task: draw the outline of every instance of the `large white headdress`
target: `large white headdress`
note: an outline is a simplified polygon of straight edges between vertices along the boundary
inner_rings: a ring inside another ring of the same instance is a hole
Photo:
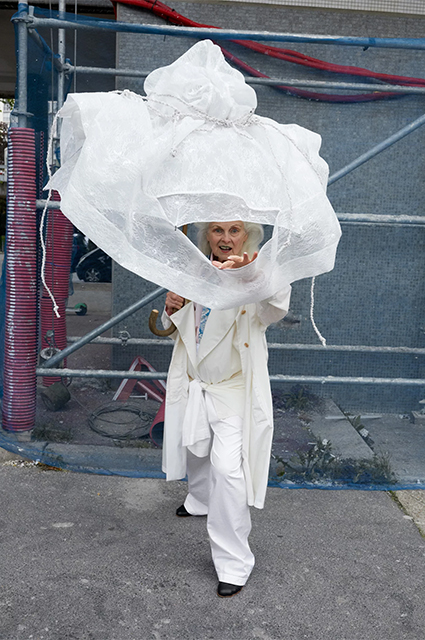
[[[80,230],[124,267],[187,298],[213,308],[227,308],[267,298],[294,281],[333,269],[340,229],[336,216],[326,196],[327,165],[319,155],[321,136],[296,125],[283,125],[255,114],[256,94],[240,74],[226,63],[219,47],[208,41],[200,41],[171,65],[153,71],[145,80],[146,99],[131,92],[71,94],[62,109],[61,152],[62,165],[48,185],[61,193],[62,210]],[[263,246],[256,261],[240,269],[219,271],[177,227],[199,221],[229,221],[233,220],[258,222],[272,227],[272,236]]]

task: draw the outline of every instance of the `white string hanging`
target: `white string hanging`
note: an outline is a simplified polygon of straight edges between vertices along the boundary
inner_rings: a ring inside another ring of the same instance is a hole
[[[326,340],[321,333],[318,328],[315,322],[314,317],[314,306],[315,302],[314,295],[315,281],[316,277],[313,277],[311,282],[310,299],[310,318],[313,328],[321,343],[326,348]]]
[[[39,231],[42,250],[41,279],[44,287],[53,303],[53,310],[57,318],[60,318],[59,309],[53,294],[46,282],[45,276],[46,256],[46,246],[43,233],[44,229],[44,225],[49,203],[50,203],[53,189],[49,188],[47,197],[41,218]],[[50,169],[49,159],[51,156],[53,145],[54,132],[56,128],[59,112],[57,112],[53,121],[50,133],[47,153],[46,164],[49,180],[52,178],[51,167]]]

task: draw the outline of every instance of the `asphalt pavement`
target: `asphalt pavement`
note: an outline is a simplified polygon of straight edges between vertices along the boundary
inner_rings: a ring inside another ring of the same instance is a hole
[[[253,529],[250,540],[257,564],[244,590],[232,599],[219,599],[216,594],[217,580],[211,560],[205,518],[177,519],[175,509],[183,502],[187,487],[185,482],[168,483],[160,479],[140,479],[50,470],[0,449],[0,640],[425,640],[425,491],[400,492],[269,488],[264,511],[252,510]],[[90,295],[91,313],[86,319],[96,325],[102,321],[111,295],[108,288],[95,290],[99,299]],[[102,345],[86,348],[91,361],[96,348],[96,367],[108,367],[109,351]],[[327,426],[334,438],[340,422],[333,420]],[[80,326],[73,328],[71,315],[69,333],[79,335]],[[91,285],[82,285],[80,294],[87,297]]]
[[[169,483],[159,479],[136,479],[47,470],[4,457],[0,469],[1,496],[0,525],[0,639],[5,640],[325,640],[422,640],[425,636],[425,541],[413,519],[388,492],[375,491],[299,490],[269,489],[265,510],[252,510],[251,545],[256,557],[256,568],[242,592],[230,599],[219,599],[216,594],[217,581],[210,556],[205,518],[179,519],[173,514],[184,498],[187,486],[184,482]]]

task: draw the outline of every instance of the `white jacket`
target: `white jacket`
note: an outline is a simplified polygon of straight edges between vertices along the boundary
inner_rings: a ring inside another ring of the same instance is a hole
[[[291,289],[289,288],[266,301],[227,310],[212,310],[207,321],[209,331],[204,334],[197,355],[196,353],[194,311],[193,303],[189,303],[170,317],[177,329],[173,336],[175,344],[168,374],[164,428],[163,469],[168,481],[186,477],[186,447],[182,446],[183,421],[187,403],[189,382],[188,361],[199,362],[204,358],[214,359],[216,347],[226,335],[232,325],[236,322],[236,333],[245,387],[245,404],[243,434],[242,461],[247,487],[248,505],[263,508],[267,486],[273,431],[273,409],[267,364],[268,354],[265,333],[267,326],[283,318],[288,311]],[[164,311],[162,320],[165,327],[170,326],[170,319]]]

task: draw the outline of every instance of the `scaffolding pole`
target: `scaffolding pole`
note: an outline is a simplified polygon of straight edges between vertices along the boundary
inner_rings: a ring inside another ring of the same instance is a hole
[[[391,214],[386,215],[384,214],[348,213],[337,213],[338,220],[342,223],[355,224],[388,225],[425,226],[425,215],[409,215],[405,214],[401,215]],[[50,201],[47,205],[47,209],[60,209],[60,201]],[[40,199],[36,201],[36,208],[43,211],[47,201]]]
[[[301,34],[281,33],[264,31],[223,29],[147,24],[137,24],[106,20],[99,20],[95,23],[80,17],[76,20],[49,18],[39,18],[30,16],[26,22],[33,28],[42,27],[89,30],[107,30],[111,31],[144,34],[154,34],[163,36],[167,35],[181,37],[187,37],[199,39],[224,40],[247,40],[271,42],[282,42],[356,46],[364,48],[385,48],[419,50],[425,50],[425,38],[380,38]]]
[[[353,377],[355,376],[316,376],[288,375],[278,374],[269,376],[270,382],[277,383],[292,383],[325,384],[352,384],[381,385],[425,387],[425,379],[407,378]],[[61,376],[64,378],[75,378],[79,377],[86,378],[114,378],[125,379],[158,380],[167,379],[168,372],[151,372],[112,370],[94,370],[72,369],[63,368],[46,370],[44,366],[36,369],[37,376]]]
[[[329,89],[344,90],[358,90],[374,92],[378,91],[385,92],[407,94],[425,94],[425,87],[407,86],[392,84],[366,83],[364,82],[348,82],[309,80],[293,78],[268,78],[244,76],[245,82],[250,85],[280,86],[281,85],[297,87]],[[99,67],[81,66],[77,66],[67,63],[63,67],[64,72],[69,74],[74,73],[83,74],[108,75],[141,78],[145,78],[152,72],[119,68],[121,69]]]
[[[65,86],[65,75],[64,71],[66,42],[65,41],[65,29],[59,27],[58,32],[58,48],[59,60],[61,65],[61,69],[58,74],[58,86],[57,107],[57,111],[61,108],[64,102]],[[59,0],[59,14],[61,21],[65,16],[66,7],[65,0]]]
[[[302,351],[341,352],[364,353],[374,353],[394,355],[407,355],[420,356],[425,355],[425,348],[400,347],[384,346],[362,345],[326,345],[326,347],[320,344],[286,343],[267,343],[268,350]],[[132,338],[122,337],[97,337],[90,341],[90,344],[105,344],[121,346],[163,346],[174,347],[174,340],[170,339]],[[70,344],[78,342],[83,338],[76,336],[68,336],[67,340]]]
[[[11,115],[18,117],[18,126],[25,129],[27,125],[27,116],[29,115],[27,111],[28,91],[27,85],[28,63],[28,32],[26,20],[28,16],[28,3],[24,0],[18,4],[18,8],[21,18],[17,24],[18,38],[17,67],[17,84],[16,101]]]

